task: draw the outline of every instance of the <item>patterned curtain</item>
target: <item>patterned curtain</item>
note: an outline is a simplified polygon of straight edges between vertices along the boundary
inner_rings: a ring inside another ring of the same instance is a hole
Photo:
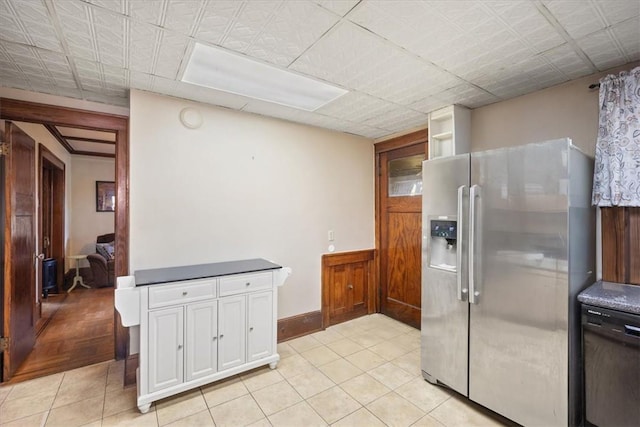
[[[599,118],[599,129],[596,146],[594,178],[592,198],[592,204],[600,207],[621,206],[640,206],[640,66],[628,72],[622,72],[618,76],[608,75],[600,80],[599,105],[600,109]]]

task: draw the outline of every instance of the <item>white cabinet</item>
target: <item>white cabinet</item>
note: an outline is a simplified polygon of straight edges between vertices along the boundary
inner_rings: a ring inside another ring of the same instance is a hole
[[[222,370],[232,368],[244,364],[246,360],[246,296],[242,296],[226,297],[219,300],[220,313],[219,318],[219,369]]]
[[[148,335],[149,349],[149,391],[155,391],[182,383],[184,378],[183,361],[183,333],[184,329],[183,325],[184,313],[183,306],[149,312],[149,331]]]
[[[248,323],[247,356],[249,362],[261,359],[267,356],[273,352],[273,347],[274,338],[272,335],[274,330],[273,301],[273,294],[270,292],[261,292],[248,295]]]
[[[276,349],[277,327],[277,286],[283,282],[290,270],[281,273],[279,269],[245,274],[236,274],[212,278],[156,284],[139,288],[140,312],[140,346],[138,378],[138,406],[141,412],[147,412],[154,401],[267,364],[274,370],[279,359]]]
[[[469,152],[470,148],[470,112],[467,108],[456,105],[452,105],[429,113],[428,127],[429,133],[429,159],[455,155]]]
[[[186,381],[190,381],[213,374],[218,370],[217,362],[218,348],[218,309],[217,300],[200,303],[187,305],[186,310],[186,332],[187,336],[185,348],[186,374]]]

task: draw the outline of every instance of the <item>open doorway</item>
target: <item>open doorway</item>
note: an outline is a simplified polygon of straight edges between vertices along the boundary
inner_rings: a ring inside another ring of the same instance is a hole
[[[7,99],[2,99],[0,103],[0,119],[42,124],[49,127],[62,126],[87,130],[109,132],[115,135],[115,184],[114,188],[116,203],[114,214],[115,220],[115,232],[114,238],[115,254],[113,274],[117,276],[128,274],[128,221],[127,217],[128,207],[128,117],[93,112]],[[125,359],[128,339],[127,330],[121,326],[120,320],[111,303],[107,308],[112,321],[110,325],[113,335],[113,346],[109,351],[117,359]],[[8,306],[5,291],[3,303],[2,331],[6,334],[6,319],[12,315]],[[48,162],[54,168],[44,172],[53,183],[57,174],[55,161],[43,160],[42,165]],[[46,256],[44,236],[36,242],[36,253]],[[68,250],[62,249],[61,267],[65,264],[65,258],[70,258]],[[33,299],[34,312],[41,313],[42,306],[37,306],[37,299]],[[37,280],[38,286],[33,293],[40,295],[42,280]],[[53,233],[49,238],[49,246],[53,243],[54,238]],[[11,287],[11,283],[4,283],[3,290]],[[4,361],[10,356],[6,350],[3,355]],[[113,287],[104,292],[109,292],[112,299]],[[1,380],[6,382],[10,379],[5,375]],[[43,231],[47,226],[41,218]],[[10,262],[4,254],[3,262]],[[55,259],[53,247],[50,254]],[[50,208],[55,211],[53,200]],[[62,267],[57,274],[63,274]],[[63,237],[63,248],[66,243]]]

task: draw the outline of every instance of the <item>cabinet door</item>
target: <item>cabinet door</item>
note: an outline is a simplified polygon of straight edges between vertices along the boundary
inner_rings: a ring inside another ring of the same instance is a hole
[[[184,310],[182,306],[149,312],[149,334],[148,338],[149,356],[149,388],[151,392],[183,383],[183,338]]]
[[[210,375],[217,371],[217,301],[210,301],[208,302],[188,305],[186,308],[186,341],[185,345],[186,349],[185,359],[186,365],[186,380],[189,381]]]
[[[220,371],[234,367],[245,363],[246,357],[246,296],[242,296],[219,298],[218,350],[218,368]]]
[[[248,362],[260,359],[271,355],[273,351],[273,293],[270,291],[258,293],[248,295],[248,327],[247,334]]]

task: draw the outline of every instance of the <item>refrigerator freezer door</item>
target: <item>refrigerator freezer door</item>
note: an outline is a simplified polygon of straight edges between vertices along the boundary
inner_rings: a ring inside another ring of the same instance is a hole
[[[442,383],[462,394],[467,395],[468,328],[467,275],[468,197],[469,172],[470,158],[468,154],[425,161],[423,165],[423,227],[421,341],[421,363],[423,374],[428,381]],[[432,231],[431,221],[457,221],[456,239],[438,237],[438,233]],[[449,268],[442,268],[441,263],[434,258],[442,255],[448,260],[453,259],[456,265]],[[463,205],[458,209],[458,198],[463,200]]]
[[[567,221],[568,199],[566,181],[568,177],[568,144],[566,140],[471,154],[471,185],[479,185],[482,191],[476,202],[476,253],[473,259],[477,269],[474,290],[478,296],[475,304],[470,304],[469,343],[469,398],[523,425],[566,426],[568,418],[567,398],[568,322]]]

